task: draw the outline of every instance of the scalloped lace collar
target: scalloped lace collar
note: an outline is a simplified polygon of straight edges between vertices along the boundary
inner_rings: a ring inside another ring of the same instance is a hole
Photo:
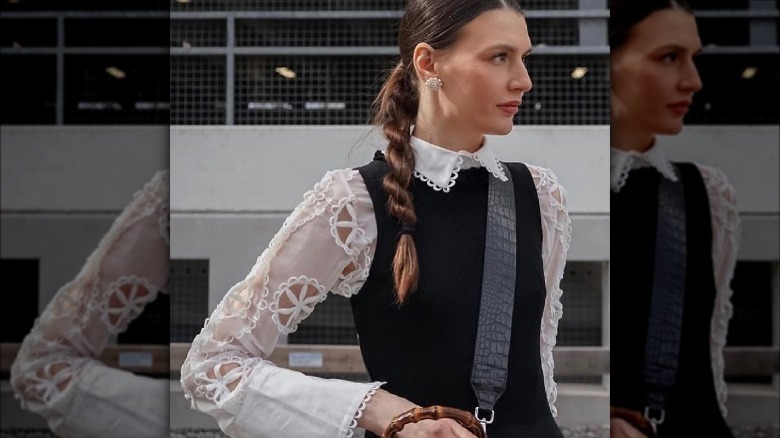
[[[678,177],[671,163],[667,158],[662,148],[655,144],[645,152],[627,151],[614,148],[610,149],[611,191],[618,192],[624,186],[631,170],[640,168],[649,167],[655,168],[662,176],[667,178],[672,181],[677,181]]]
[[[476,167],[484,167],[495,177],[503,181],[508,180],[486,137],[481,147],[476,152],[460,151],[453,151],[428,142],[412,135],[410,142],[415,158],[415,167],[414,176],[425,182],[436,191],[449,192],[450,188],[454,186],[460,170]]]

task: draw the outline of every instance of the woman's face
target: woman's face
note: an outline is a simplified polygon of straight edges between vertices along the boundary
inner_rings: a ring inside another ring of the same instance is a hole
[[[524,63],[531,49],[525,18],[518,12],[508,9],[497,9],[483,13],[464,27],[457,42],[448,48],[437,53],[436,69],[444,87],[438,91],[440,108],[446,121],[450,123],[457,123],[459,127],[486,134],[506,134],[511,131],[515,115],[525,93],[531,89],[532,84]]]
[[[687,112],[694,94],[702,85],[693,60],[702,47],[694,17],[688,12],[674,7],[654,12],[632,28],[626,42],[611,53],[611,100],[612,122],[653,134],[678,134],[682,129],[684,116]]]

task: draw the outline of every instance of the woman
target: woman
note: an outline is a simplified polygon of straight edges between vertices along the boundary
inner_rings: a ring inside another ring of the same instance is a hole
[[[683,129],[683,119],[694,95],[702,86],[694,61],[702,46],[691,7],[681,1],[657,0],[642,2],[615,0],[611,2],[610,32],[612,93],[611,143],[611,213],[612,257],[611,281],[612,297],[611,375],[612,437],[634,437],[656,434],[660,437],[679,436],[693,427],[697,436],[728,437],[732,435],[725,421],[726,386],[723,377],[723,351],[731,310],[729,285],[735,265],[739,233],[734,191],[720,170],[698,164],[670,162],[655,142],[655,135],[675,135]]]
[[[560,287],[570,233],[564,191],[550,170],[515,162],[501,167],[484,134],[509,134],[518,105],[532,85],[523,60],[532,50],[524,17],[513,1],[409,1],[398,32],[401,60],[389,76],[376,101],[375,121],[389,141],[387,148],[365,167],[330,172],[307,194],[260,257],[245,280],[232,287],[195,340],[182,368],[182,384],[194,407],[214,416],[229,436],[351,437],[356,426],[367,430],[367,436],[381,435],[398,415],[417,407],[439,405],[474,412],[478,403],[470,381],[476,341],[486,237],[487,196],[489,185],[513,180],[517,205],[517,284],[509,291],[515,296],[506,386],[494,407],[494,421],[486,427],[490,437],[561,437],[554,419],[556,390],[552,377],[552,351],[561,314]],[[291,333],[330,292],[350,297],[362,352],[373,384],[319,379],[276,367],[267,360],[280,334]],[[397,437],[471,437],[471,433],[452,419],[406,424]]]

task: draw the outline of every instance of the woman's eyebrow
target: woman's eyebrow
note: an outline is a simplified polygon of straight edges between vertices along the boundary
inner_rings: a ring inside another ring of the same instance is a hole
[[[507,44],[499,44],[488,47],[485,51],[492,51],[499,50],[508,52],[513,53],[518,51],[517,47]],[[533,48],[529,48],[528,50],[523,53],[523,56],[528,56],[532,52]]]

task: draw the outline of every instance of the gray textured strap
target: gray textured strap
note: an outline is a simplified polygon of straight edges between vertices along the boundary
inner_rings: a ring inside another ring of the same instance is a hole
[[[479,403],[479,409],[492,411],[496,402],[505,389],[506,383],[516,276],[516,212],[514,188],[509,170],[502,164],[509,181],[502,181],[489,175],[488,206],[483,279],[478,328],[471,382]]]
[[[645,353],[644,378],[648,393],[648,408],[659,414],[662,422],[664,405],[669,391],[676,383],[682,326],[687,264],[685,195],[682,179],[674,182],[662,177],[658,195],[658,213],[654,275],[652,287],[649,320]]]

